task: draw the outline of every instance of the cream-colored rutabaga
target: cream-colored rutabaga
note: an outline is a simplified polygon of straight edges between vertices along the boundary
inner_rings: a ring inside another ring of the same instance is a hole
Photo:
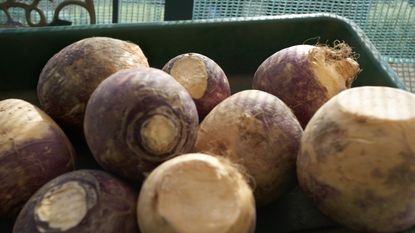
[[[150,173],[142,187],[137,204],[137,217],[141,233],[253,233],[255,229],[255,222],[256,216],[254,199],[251,189],[238,169],[225,159],[199,153],[191,153],[178,156],[163,163]]]
[[[72,145],[60,127],[44,112],[33,104],[20,99],[5,99],[0,102],[0,218],[6,216],[13,217],[19,212],[23,205],[36,190],[42,185],[51,179],[61,174],[75,169],[75,152]]]
[[[376,87],[357,87],[346,90],[335,96],[320,108],[310,121],[305,129],[297,162],[297,171],[299,183],[303,190],[314,202],[322,212],[336,221],[349,227],[364,232],[399,232],[414,226],[415,220],[415,95],[409,92],[389,87]]]
[[[275,200],[295,184],[295,164],[297,152],[300,144],[300,139],[303,131],[297,119],[285,103],[276,97],[263,91],[255,90],[246,90],[234,94],[223,101],[212,110],[200,124],[194,151],[223,156],[245,168],[253,189],[257,205],[262,206]]]

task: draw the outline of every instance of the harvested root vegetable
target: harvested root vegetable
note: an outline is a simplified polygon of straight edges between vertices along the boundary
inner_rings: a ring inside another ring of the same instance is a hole
[[[41,186],[50,180],[63,173],[75,169],[75,152],[69,140],[61,129],[48,115],[38,108],[30,103],[19,99],[5,99],[0,102],[0,212],[0,218],[5,217],[9,217],[14,218],[33,193]]]
[[[179,154],[190,152],[196,140],[198,123],[198,116],[194,102],[184,87],[167,73],[154,68],[133,68],[117,72],[102,82],[92,94],[86,109],[84,129],[86,139],[96,161],[105,169],[134,181],[138,181],[160,163]]]
[[[30,199],[19,214],[14,226],[13,233],[31,233],[58,232],[88,233],[92,232],[107,233],[134,233],[138,232],[138,228],[136,218],[136,207],[137,193],[129,186],[117,178],[103,171],[95,170],[84,170],[82,169],[64,174],[52,180],[40,188]]]
[[[339,43],[332,48],[325,46],[297,45],[280,50],[269,57],[259,66],[254,76],[252,88],[265,91],[278,97],[288,105],[293,111],[304,128],[314,113],[329,99],[343,90],[350,88],[359,70],[359,64],[352,57],[352,49],[344,43]]]
[[[357,87],[343,91],[323,105],[315,114],[305,129],[297,162],[297,171],[299,183],[303,190],[314,202],[322,212],[336,221],[360,232],[399,232],[411,227],[415,224],[415,125],[415,95],[402,90],[386,87]]]
[[[258,206],[267,204],[276,199],[290,188],[295,182],[295,168],[296,156],[303,130],[297,119],[288,107],[276,97],[268,93],[257,90],[246,90],[234,94],[217,105],[206,117],[201,123],[198,132],[198,136],[194,151],[223,156],[245,168],[248,175],[253,178],[254,195]]]
[[[252,191],[241,173],[227,160],[200,153],[190,153],[180,155],[165,162],[152,171],[144,182],[138,199],[137,208],[138,223],[142,233],[195,233],[251,233],[255,232],[256,214],[255,205]]]
[[[226,74],[218,64],[210,58],[198,53],[185,53],[177,56],[168,61],[163,68],[163,70],[172,75],[179,83],[183,85],[190,94],[195,102],[198,112],[200,121],[219,103],[231,95],[230,86]]]
[[[44,67],[40,75],[37,88],[38,99],[43,110],[47,113],[61,125],[70,128],[75,128],[81,132],[85,108],[88,100],[90,96],[99,83],[112,74],[120,70],[135,67],[143,66],[148,67],[147,59],[138,45],[125,41],[113,38],[105,37],[91,37],[80,40],[69,45],[54,55],[47,63]]]

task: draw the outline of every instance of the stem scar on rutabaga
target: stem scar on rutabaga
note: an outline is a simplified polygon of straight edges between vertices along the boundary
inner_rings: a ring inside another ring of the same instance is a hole
[[[231,92],[228,79],[225,73],[217,63],[207,56],[197,53],[184,53],[186,54],[181,54],[171,59],[164,65],[163,70],[172,75],[179,83],[183,85],[190,94],[196,105],[198,112],[200,121],[219,103],[230,96]]]
[[[40,188],[27,202],[17,218],[14,226],[13,233],[24,233],[31,232],[35,233],[52,232],[65,232],[88,233],[92,232],[107,233],[134,233],[138,232],[138,228],[136,218],[136,207],[137,193],[130,185],[122,181],[110,174],[100,170],[82,169],[71,172],[65,173],[51,180]]]

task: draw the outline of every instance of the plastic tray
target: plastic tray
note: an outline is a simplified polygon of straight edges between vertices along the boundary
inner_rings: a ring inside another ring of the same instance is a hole
[[[82,26],[11,29],[0,29],[0,99],[9,98],[21,98],[38,105],[35,91],[39,74],[49,58],[65,46],[80,39],[93,36],[107,36],[131,41],[140,45],[147,56],[152,67],[160,68],[171,58],[184,52],[197,52],[209,56],[222,66],[228,77],[233,92],[251,88],[252,77],[260,63],[273,53],[283,48],[297,44],[331,43],[336,40],[345,41],[359,54],[359,62],[362,70],[355,81],[353,86],[378,85],[406,89],[396,74],[386,62],[382,60],[378,52],[360,29],[350,21],[333,15],[325,14],[228,19],[224,21],[182,21],[140,24],[94,25]],[[351,232],[340,227],[319,213],[308,201],[296,187],[277,202],[258,210],[257,233],[294,232],[324,228],[326,232]],[[92,157],[83,141],[78,138],[71,138],[81,159],[86,161]]]

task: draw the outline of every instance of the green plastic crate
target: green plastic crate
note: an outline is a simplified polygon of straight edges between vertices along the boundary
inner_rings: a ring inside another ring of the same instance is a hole
[[[387,86],[405,89],[405,85],[400,80],[396,74],[383,59],[362,31],[352,22],[338,16],[327,14],[310,14],[312,15],[280,16],[223,20],[181,21],[139,24],[95,25],[79,26],[11,29],[0,29],[0,82],[0,99],[9,98],[21,98],[37,104],[36,91],[37,80],[42,68],[51,56],[67,45],[83,38],[94,36],[107,36],[131,41],[140,45],[152,67],[160,68],[171,58],[184,52],[197,52],[207,55],[220,64],[228,76],[233,93],[250,88],[253,75],[259,65],[269,56],[278,50],[296,44],[323,42],[331,43],[336,40],[345,41],[359,54],[359,62],[362,70],[353,86],[372,85]],[[329,228],[327,232],[335,232],[332,228],[344,230],[318,212],[296,187],[277,202],[258,210],[257,233],[295,232],[323,228]],[[96,167],[84,141],[70,136],[80,158],[82,168]],[[0,231],[8,232],[6,228]]]

